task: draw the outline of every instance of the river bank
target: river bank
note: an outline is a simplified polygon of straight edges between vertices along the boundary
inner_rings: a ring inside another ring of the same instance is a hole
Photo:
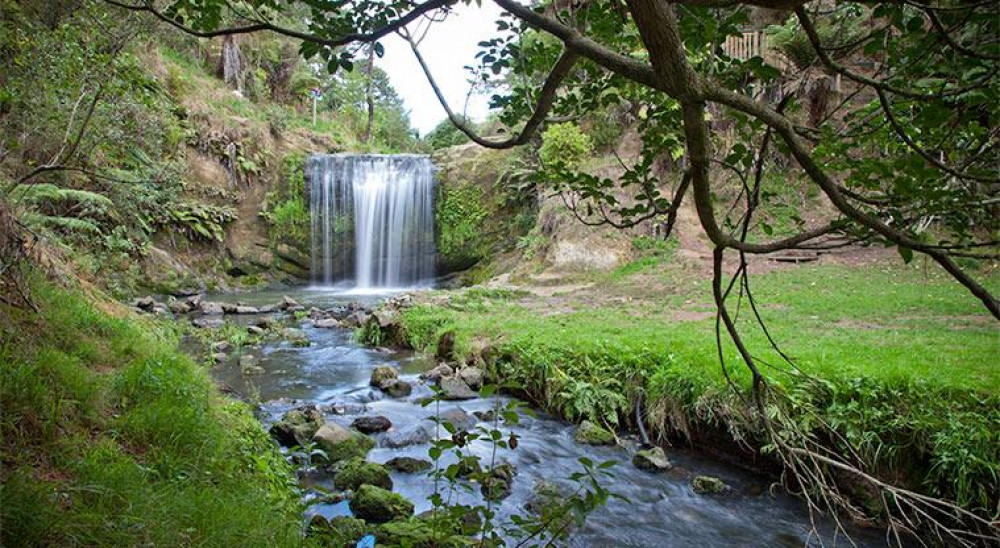
[[[790,432],[811,434],[836,454],[853,449],[875,476],[928,495],[952,500],[988,520],[996,512],[998,497],[997,465],[1000,461],[1000,404],[994,359],[998,341],[988,317],[980,321],[976,303],[947,282],[913,269],[882,264],[863,268],[836,266],[777,271],[754,277],[770,331],[800,369],[787,368],[745,314],[739,325],[770,371],[774,410],[782,412]],[[641,267],[638,272],[617,273],[563,290],[533,292],[508,288],[423,293],[414,305],[398,311],[399,325],[378,339],[390,338],[425,353],[440,355],[443,341],[452,360],[486,367],[496,382],[504,382],[552,413],[576,421],[587,419],[634,431],[634,409],[642,396],[643,419],[656,441],[723,450],[742,463],[782,470],[767,436],[761,431],[741,394],[749,387],[749,376],[730,344],[723,343],[726,370],[719,367],[711,308],[697,300],[705,285],[667,267],[665,276]],[[884,514],[879,489],[842,477],[840,487],[862,511],[856,516],[878,522]],[[836,291],[802,283],[806,276],[822,276]],[[893,281],[875,286],[871,281],[888,273]],[[725,372],[736,386],[727,385]]]

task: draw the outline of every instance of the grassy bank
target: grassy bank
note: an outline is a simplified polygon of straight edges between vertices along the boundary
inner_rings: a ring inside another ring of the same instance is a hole
[[[829,423],[887,478],[954,500],[987,516],[996,513],[1000,481],[1000,374],[995,365],[1000,342],[995,322],[981,311],[981,305],[954,282],[920,268],[882,265],[852,267],[831,265],[780,270],[753,277],[755,292],[771,332],[800,368],[797,372],[783,365],[745,309],[739,319],[749,344],[762,363],[783,407],[804,431],[818,430],[817,417]],[[458,358],[483,361],[502,379],[520,386],[536,401],[572,420],[586,418],[624,426],[628,422],[637,396],[644,392],[649,421],[658,435],[696,439],[702,431],[748,427],[744,433],[759,450],[766,441],[740,420],[740,402],[728,387],[718,360],[709,286],[700,276],[661,264],[633,266],[599,279],[587,290],[541,297],[501,290],[474,289],[448,294],[430,294],[404,313],[405,337],[413,347],[432,351],[443,333],[454,332]],[[745,391],[750,378],[731,344],[723,345],[727,374]],[[994,288],[1000,286],[995,276],[987,281]]]
[[[300,544],[300,508],[294,495],[291,471],[246,405],[220,397],[206,370],[178,351],[176,335],[167,327],[136,318],[115,303],[87,298],[80,291],[59,288],[35,275],[31,283],[33,301],[39,312],[0,307],[0,385],[2,481],[0,515],[3,546],[66,545],[139,546],[283,546]]]

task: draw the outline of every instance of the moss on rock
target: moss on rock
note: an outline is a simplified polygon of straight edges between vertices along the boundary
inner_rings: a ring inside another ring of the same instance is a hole
[[[578,426],[573,439],[578,443],[590,445],[614,445],[616,440],[614,434],[605,428],[588,421],[584,421]]]
[[[414,509],[414,504],[401,496],[382,488],[371,485],[361,485],[358,489],[350,503],[350,509],[357,517],[372,523],[384,523],[395,520],[405,519],[413,515]]]
[[[394,487],[386,467],[376,463],[366,461],[360,458],[350,460],[336,476],[334,482],[337,488],[347,490],[356,490],[363,485],[371,485],[390,490]]]
[[[353,546],[372,529],[363,520],[346,516],[338,516],[328,520],[322,516],[316,515],[311,519],[307,533],[307,537],[317,540],[319,545],[326,546]]]

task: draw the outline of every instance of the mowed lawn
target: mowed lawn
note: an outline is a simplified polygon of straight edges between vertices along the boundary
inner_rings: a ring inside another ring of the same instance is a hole
[[[1000,392],[1000,325],[986,310],[980,301],[935,266],[884,264],[873,266],[815,265],[806,264],[753,275],[750,283],[761,315],[774,340],[802,372],[832,379],[868,377],[891,384],[902,381],[928,383],[940,388],[978,391],[995,394]],[[628,363],[637,358],[683,366],[688,374],[701,376],[707,381],[724,382],[716,345],[714,312],[709,281],[676,274],[667,260],[624,275],[614,274],[596,287],[553,297],[530,295],[504,299],[472,291],[465,297],[452,296],[452,305],[445,309],[431,307],[410,316],[418,325],[424,315],[452,324],[460,342],[486,337],[531,349],[560,348],[583,354],[593,350],[623,355]],[[738,317],[741,333],[766,374],[780,383],[790,369],[768,343],[744,297]],[[745,368],[723,331],[723,351],[730,373],[745,380]],[[992,291],[1000,291],[1000,273],[976,274]],[[605,290],[616,295],[613,299],[595,299],[592,292]],[[734,314],[738,299],[735,292],[729,303]]]

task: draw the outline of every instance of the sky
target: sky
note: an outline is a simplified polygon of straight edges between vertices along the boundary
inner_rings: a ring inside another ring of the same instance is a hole
[[[469,88],[468,73],[463,67],[467,65],[475,65],[475,55],[478,50],[478,42],[488,39],[496,33],[495,22],[501,11],[494,2],[484,1],[481,6],[459,4],[446,20],[435,24],[420,45],[420,51],[453,111],[462,112]],[[410,114],[411,125],[424,135],[446,118],[446,114],[436,98],[408,44],[397,35],[383,40],[385,55],[375,63],[387,73],[394,88],[403,99]],[[474,96],[469,102],[467,115],[477,121],[483,121],[488,113],[488,96]]]

